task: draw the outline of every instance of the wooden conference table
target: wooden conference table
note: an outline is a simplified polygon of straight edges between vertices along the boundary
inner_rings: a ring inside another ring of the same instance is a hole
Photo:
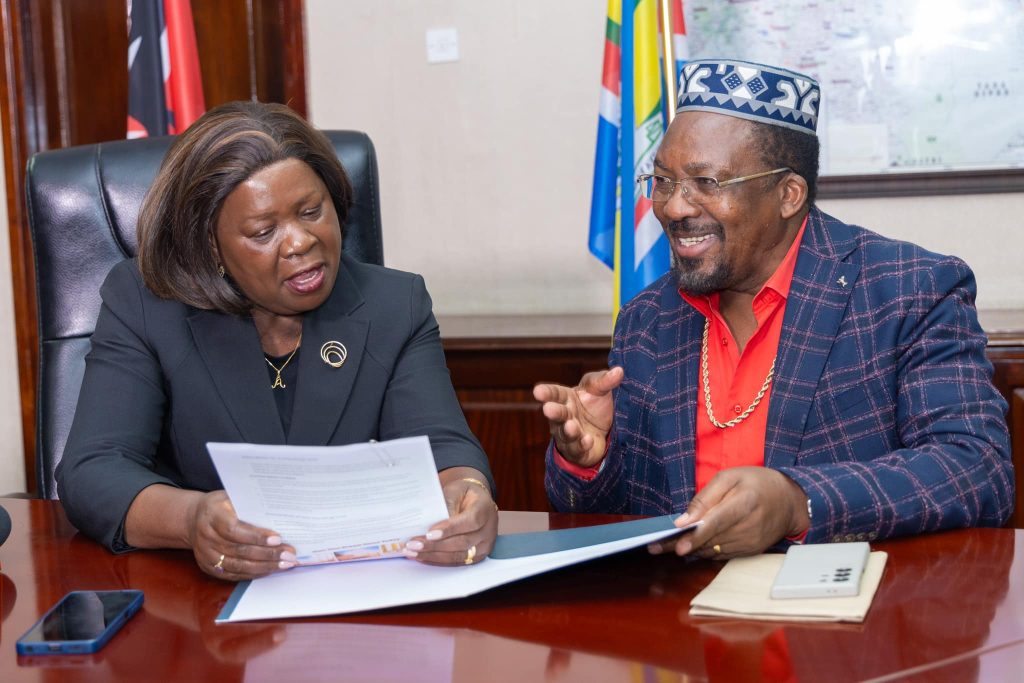
[[[0,681],[216,681],[490,681],[710,681],[823,680],[1018,681],[1024,672],[1024,531],[1004,529],[961,530],[873,544],[890,554],[885,576],[864,624],[793,624],[688,617],[688,601],[713,578],[720,565],[636,551],[557,571],[465,599],[352,616],[216,626],[213,620],[233,586],[201,574],[186,551],[147,551],[117,556],[75,533],[57,502],[0,498],[13,520],[14,530],[0,552]],[[135,588],[145,591],[145,606],[100,653],[91,656],[17,657],[14,641],[68,590]],[[618,521],[620,517],[526,512],[501,512],[502,533]]]

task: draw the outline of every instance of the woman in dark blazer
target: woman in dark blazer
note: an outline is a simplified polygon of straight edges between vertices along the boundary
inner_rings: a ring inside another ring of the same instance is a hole
[[[138,258],[114,267],[102,288],[102,302],[74,421],[56,476],[59,494],[70,519],[80,530],[118,552],[139,548],[190,548],[203,571],[230,580],[248,579],[295,566],[295,552],[273,530],[256,528],[237,519],[206,450],[206,442],[336,445],[427,434],[451,516],[408,544],[405,555],[434,564],[468,564],[487,556],[496,536],[497,516],[487,458],[467,426],[450,381],[430,300],[420,276],[360,263],[341,253],[344,220],[351,201],[351,187],[328,139],[285,106],[236,101],[209,111],[174,143],[140,212]]]

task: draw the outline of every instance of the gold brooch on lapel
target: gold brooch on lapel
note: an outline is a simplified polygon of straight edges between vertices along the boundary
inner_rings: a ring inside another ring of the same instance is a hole
[[[328,341],[321,346],[320,353],[321,359],[328,365],[334,368],[339,368],[345,363],[348,353],[346,348],[342,343],[335,341]]]

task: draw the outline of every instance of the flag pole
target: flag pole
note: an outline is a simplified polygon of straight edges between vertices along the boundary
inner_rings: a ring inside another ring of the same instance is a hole
[[[666,120],[666,127],[672,122],[675,113],[677,94],[677,85],[675,75],[675,62],[671,5],[672,0],[658,0],[661,18],[662,56],[663,72],[666,100],[665,104]]]

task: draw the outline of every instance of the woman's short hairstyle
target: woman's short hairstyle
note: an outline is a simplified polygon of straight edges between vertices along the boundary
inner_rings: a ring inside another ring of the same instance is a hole
[[[214,251],[216,223],[224,200],[236,187],[261,169],[287,159],[299,159],[308,165],[326,185],[342,227],[352,201],[352,188],[328,138],[285,105],[238,101],[219,106],[205,113],[172,144],[155,181],[142,203],[138,224],[138,263],[146,286],[158,296],[201,308],[242,315],[251,311],[251,303],[230,281],[219,274]]]

